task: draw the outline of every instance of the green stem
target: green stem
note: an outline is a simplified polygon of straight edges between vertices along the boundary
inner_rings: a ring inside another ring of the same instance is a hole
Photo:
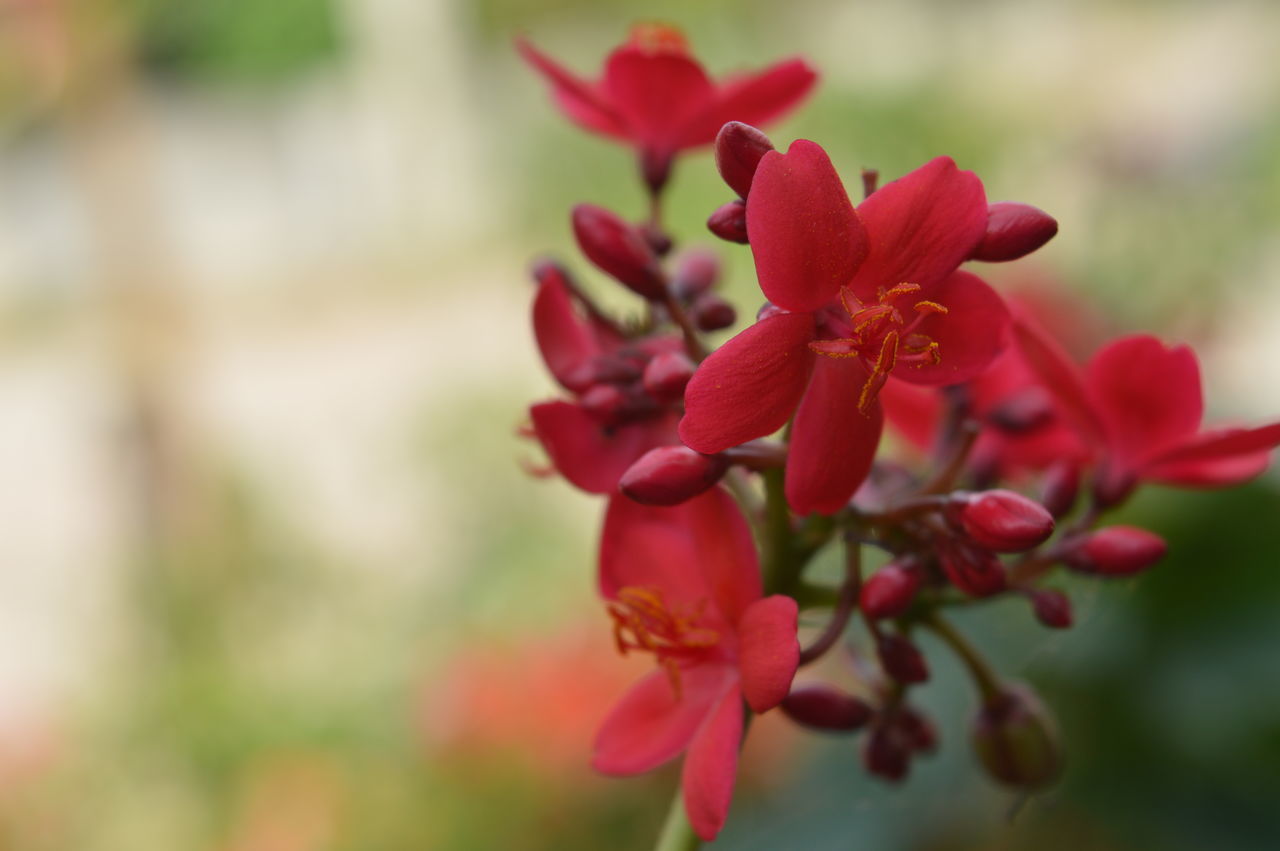
[[[688,820],[683,803],[682,789],[678,787],[656,845],[653,851],[695,851],[701,847],[701,841],[694,832]]]
[[[771,469],[763,472],[766,499],[763,549],[765,557],[763,576],[765,594],[785,593],[798,577],[794,577],[791,565],[793,550],[793,533],[790,515],[784,490],[784,471],[780,469]]]
[[[946,642],[966,666],[985,701],[993,699],[1002,693],[1003,689],[1000,678],[972,644],[947,621],[934,611],[922,622]]]
[[[846,573],[831,619],[821,635],[809,646],[803,649],[800,656],[799,665],[804,666],[818,659],[834,646],[844,633],[851,617],[857,606],[861,585],[861,545],[851,538],[846,540]]]

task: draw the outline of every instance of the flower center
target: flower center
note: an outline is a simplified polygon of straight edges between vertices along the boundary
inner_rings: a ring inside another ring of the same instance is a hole
[[[648,54],[665,54],[688,55],[688,43],[682,31],[672,25],[656,22],[636,23],[631,29],[629,35],[629,44]]]
[[[659,664],[667,673],[677,700],[681,698],[680,664],[697,658],[719,643],[719,634],[713,630],[695,626],[705,610],[706,602],[702,601],[690,611],[681,612],[667,605],[660,590],[650,587],[627,586],[619,590],[615,600],[609,604],[608,611],[614,623],[614,639],[619,653],[625,655],[634,650],[653,653]]]
[[[917,366],[940,363],[941,359],[940,345],[927,335],[916,332],[917,327],[928,315],[949,313],[945,306],[930,300],[916,300],[905,314],[899,300],[920,293],[920,284],[903,282],[887,290],[880,288],[876,300],[864,302],[856,297],[848,287],[842,287],[840,293],[841,304],[848,315],[848,336],[810,342],[810,349],[820,355],[835,358],[857,357],[862,359],[870,374],[860,393],[858,407],[865,415],[892,370],[901,362]]]

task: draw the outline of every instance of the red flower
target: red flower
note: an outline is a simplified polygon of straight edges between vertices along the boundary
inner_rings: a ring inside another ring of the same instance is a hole
[[[814,142],[795,141],[786,155],[772,150],[760,160],[747,201],[747,225],[761,290],[777,309],[766,309],[762,319],[717,350],[699,367],[686,392],[686,415],[680,425],[681,436],[692,449],[710,454],[774,432],[795,414],[786,475],[787,499],[797,512],[835,512],[846,503],[869,470],[883,422],[876,395],[890,374],[914,384],[943,385],[966,381],[984,368],[1002,348],[1008,319],[1002,300],[979,278],[956,268],[971,256],[987,231],[988,208],[981,181],[943,156],[872,193],[855,211],[825,151]]]
[[[693,828],[703,840],[712,841],[724,823],[731,800],[743,727],[743,699],[757,713],[773,708],[786,697],[798,663],[797,604],[781,594],[763,598],[760,571],[750,530],[735,502],[719,487],[674,508],[647,507],[617,495],[609,503],[600,548],[600,586],[609,606],[618,650],[652,653],[660,668],[633,685],[603,722],[596,739],[593,767],[609,775],[631,775],[649,771],[684,753],[682,785],[685,807]]]
[[[1017,346],[1009,346],[964,387],[970,416],[983,427],[970,455],[969,467],[981,481],[990,477],[1015,480],[1023,475],[1069,464],[1080,470],[1094,455],[1094,449],[1083,442],[1052,393],[1028,363]],[[1058,338],[1068,342],[1073,351],[1091,348],[1100,318],[1091,315],[1085,306],[1045,281],[1037,281],[1035,290],[1024,287],[1008,303],[1012,316],[1051,323]],[[886,419],[900,435],[923,451],[935,447],[946,415],[946,403],[939,391],[891,379],[880,393]],[[992,238],[989,224],[987,240]]]
[[[666,335],[630,340],[602,317],[584,317],[576,310],[565,272],[552,264],[544,264],[535,271],[540,283],[533,307],[533,325],[537,343],[550,372],[563,387],[575,395],[575,401],[556,400],[538,403],[529,408],[534,432],[556,469],[575,486],[592,493],[615,492],[620,477],[635,460],[652,448],[675,443],[676,411],[667,399],[658,399],[645,388],[644,369],[654,356],[683,349],[679,336]]]
[[[628,41],[608,55],[601,79],[591,82],[572,73],[522,39],[515,42],[522,56],[549,81],[556,104],[573,122],[586,129],[636,146],[647,179],[655,192],[664,183],[674,156],[681,150],[711,144],[722,125],[733,119],[759,125],[784,115],[799,103],[816,82],[816,72],[801,58],[782,61],[759,72],[732,75],[720,82],[713,82],[690,53],[682,32],[664,25],[646,24],[634,27]]]
[[[1068,461],[1082,464],[1093,454],[1064,418],[1054,397],[1027,364],[1018,350],[1012,347],[1002,352],[983,372],[966,384],[972,416],[983,426],[970,457],[970,468],[1002,478],[1015,478],[1029,471],[1042,471],[1059,462]],[[934,445],[945,417],[944,400],[936,390],[890,379],[880,394],[886,418],[896,431],[921,450],[928,450]]]
[[[1226,428],[1201,431],[1203,404],[1199,367],[1194,352],[1186,345],[1167,347],[1152,335],[1133,335],[1116,340],[1098,351],[1083,371],[1074,365],[1052,339],[1027,320],[1014,323],[1015,337],[1027,360],[1056,397],[1083,440],[1103,452],[1094,487],[1104,505],[1120,501],[1138,484],[1145,481],[1192,488],[1212,488],[1236,485],[1261,473],[1268,464],[1270,450],[1280,444],[1280,422],[1252,429]]]

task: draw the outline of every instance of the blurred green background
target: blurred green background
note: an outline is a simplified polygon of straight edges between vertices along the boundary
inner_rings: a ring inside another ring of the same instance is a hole
[[[649,848],[675,780],[671,771],[626,782],[597,779],[584,767],[595,722],[639,669],[614,657],[590,576],[600,503],[521,470],[537,453],[514,435],[528,402],[553,394],[527,332],[527,262],[544,251],[572,259],[566,209],[587,200],[639,217],[643,201],[628,152],[569,127],[510,47],[518,32],[587,74],[637,19],[677,22],[715,74],[801,52],[825,75],[813,100],[770,135],[819,140],[847,176],[868,165],[891,177],[945,152],[984,177],[990,196],[1039,204],[1060,219],[1061,235],[1031,261],[991,271],[1001,287],[1050,280],[1088,304],[1112,332],[1141,329],[1197,344],[1213,418],[1256,421],[1280,413],[1280,6],[1270,2],[833,2],[326,0],[0,0],[0,469],[6,470],[0,543],[0,849],[47,851]],[[1280,836],[1280,667],[1277,478],[1225,494],[1145,491],[1126,514],[1171,539],[1171,557],[1138,581],[1074,584],[1079,626],[1048,635],[1015,600],[964,613],[963,624],[1009,675],[1034,682],[1060,715],[1070,753],[1064,784],[1022,806],[981,778],[962,737],[973,696],[942,648],[927,646],[936,673],[922,700],[942,725],[943,751],[892,790],[863,777],[853,740],[817,740],[763,719],[720,847],[744,849],[1266,849]],[[704,217],[728,196],[705,152],[679,162],[669,220],[682,241],[705,241]],[[744,317],[758,301],[746,250],[719,244]]]

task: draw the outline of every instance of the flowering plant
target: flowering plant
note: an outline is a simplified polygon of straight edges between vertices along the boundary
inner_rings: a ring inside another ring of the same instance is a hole
[[[1072,626],[1071,600],[1050,582],[1059,567],[1104,579],[1142,572],[1165,555],[1165,541],[1147,529],[1099,523],[1146,481],[1194,489],[1235,485],[1261,473],[1280,438],[1280,425],[1203,430],[1199,367],[1191,349],[1135,334],[1106,344],[1082,367],[1075,363],[1031,305],[1004,297],[963,264],[1017,261],[1057,235],[1055,219],[1028,203],[988,202],[981,179],[942,155],[882,187],[874,170],[860,174],[864,198],[856,207],[823,147],[803,139],[780,151],[753,123],[777,117],[806,94],[816,77],[800,59],[714,86],[670,28],[647,26],[609,57],[602,82],[580,80],[522,40],[520,51],[550,81],[556,102],[574,123],[634,145],[653,204],[642,224],[587,203],[572,210],[572,232],[590,264],[643,300],[642,316],[623,322],[602,309],[560,263],[536,265],[533,330],[547,367],[570,398],[533,405],[527,433],[545,447],[549,472],[607,500],[599,553],[599,588],[618,652],[651,654],[657,668],[623,695],[598,732],[593,765],[607,775],[637,774],[684,755],[680,796],[658,847],[689,847],[715,839],[729,814],[740,743],[750,716],[777,709],[801,726],[831,733],[861,731],[865,770],[892,782],[906,778],[912,760],[938,746],[933,724],[912,703],[912,690],[929,679],[929,665],[913,635],[929,630],[954,651],[974,680],[978,701],[970,736],[980,764],[995,781],[1027,791],[1050,786],[1063,769],[1056,722],[1029,686],[1002,678],[945,615],[950,606],[1012,595],[1023,597],[1046,628]],[[736,198],[711,213],[707,227],[722,240],[749,245],[764,302],[752,323],[713,351],[706,334],[735,324],[735,311],[715,293],[719,264],[706,250],[676,255],[661,222],[661,193],[677,153],[714,140],[717,167]],[[797,672],[837,649],[859,657],[855,682],[792,684]],[[842,549],[843,578],[832,587],[817,583],[805,570],[827,548]],[[823,627],[800,642],[800,610],[822,612]],[[885,424],[924,460],[885,451]],[[856,618],[866,631],[865,651],[846,640]]]

